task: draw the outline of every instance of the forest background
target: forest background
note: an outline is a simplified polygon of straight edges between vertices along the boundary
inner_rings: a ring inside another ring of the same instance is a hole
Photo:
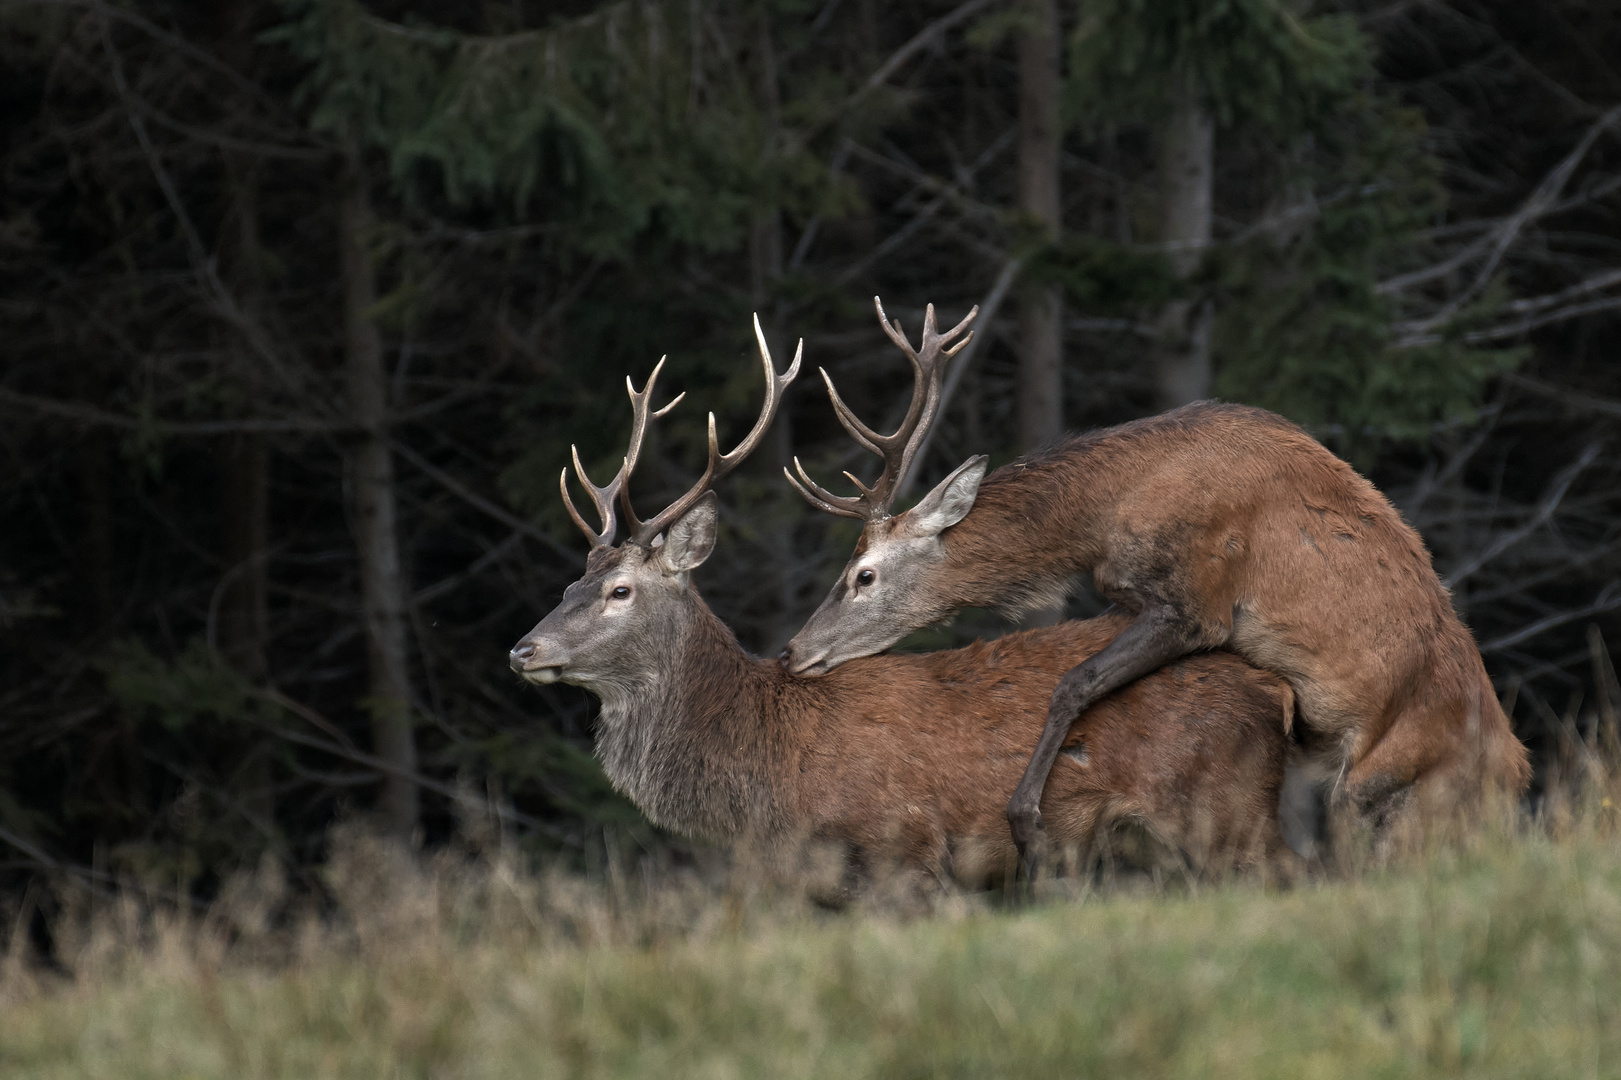
[[[859,414],[892,424],[910,387],[909,369],[875,324],[873,294],[915,334],[929,302],[951,323],[979,304],[977,343],[956,359],[936,435],[915,471],[926,486],[974,452],[1001,464],[1060,435],[1214,395],[1277,409],[1368,472],[1423,534],[1544,777],[1583,751],[1581,721],[1621,702],[1610,646],[1621,639],[1621,365],[1621,9],[1600,0],[1158,0],[651,0],[610,4],[409,0],[3,0],[0,30],[0,889],[48,872],[203,889],[270,851],[295,868],[320,861],[334,820],[357,813],[431,846],[474,808],[536,848],[586,859],[607,843],[676,850],[608,789],[590,754],[591,699],[567,687],[527,688],[506,670],[506,652],[582,570],[585,548],[556,495],[571,443],[599,480],[615,469],[630,423],[622,385],[669,354],[663,386],[690,398],[656,429],[637,480],[644,513],[701,469],[706,409],[734,440],[756,415],[761,387],[749,316],[757,311],[781,370],[799,338]],[[780,476],[796,454],[819,479],[874,465],[840,430],[814,378],[790,391],[771,439],[722,489],[723,535],[699,588],[751,651],[773,654],[816,604],[855,538],[852,526],[810,510]],[[910,644],[933,648],[1003,629],[994,617],[973,613]],[[1099,609],[1084,589],[1069,612]]]

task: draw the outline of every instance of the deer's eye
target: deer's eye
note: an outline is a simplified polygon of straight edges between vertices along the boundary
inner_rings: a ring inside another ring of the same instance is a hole
[[[621,600],[629,598],[631,594],[631,588],[622,585],[613,589],[610,594],[612,598]]]
[[[856,581],[859,586],[867,586],[872,584],[875,579],[875,573],[870,569],[862,569],[856,576]]]

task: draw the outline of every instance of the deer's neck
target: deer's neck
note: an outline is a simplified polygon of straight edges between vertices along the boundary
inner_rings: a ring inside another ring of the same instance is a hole
[[[784,678],[777,667],[747,655],[731,632],[695,594],[660,638],[643,678],[596,690],[603,703],[596,733],[596,749],[609,780],[658,826],[719,841],[772,832],[785,824],[780,773],[791,752],[789,726],[783,722],[776,686]]]
[[[1014,609],[1043,607],[1061,601],[1072,578],[1093,568],[1103,555],[1102,533],[1127,479],[1124,455],[1109,431],[1072,437],[1054,448],[1034,454],[993,471],[982,482],[970,514],[943,534],[954,605]]]

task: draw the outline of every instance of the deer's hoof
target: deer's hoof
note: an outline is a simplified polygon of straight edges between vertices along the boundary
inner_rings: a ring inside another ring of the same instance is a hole
[[[1025,810],[1021,808],[1009,807],[1008,818],[1013,838],[1022,858],[1028,860],[1036,851],[1044,839],[1044,823],[1040,810]]]

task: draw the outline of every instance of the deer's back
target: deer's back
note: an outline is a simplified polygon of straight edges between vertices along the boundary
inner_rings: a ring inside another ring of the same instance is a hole
[[[1124,627],[1125,617],[1110,616],[1019,633],[953,650],[923,655],[886,655],[853,661],[804,685],[815,686],[830,706],[804,745],[798,769],[804,783],[801,813],[815,831],[923,862],[943,841],[954,850],[966,844],[989,866],[1016,857],[1004,811],[1043,726],[1050,697],[1062,674],[1105,646]],[[1287,684],[1230,654],[1213,652],[1176,662],[1096,704],[1075,723],[1042,803],[1050,834],[1059,845],[1084,844],[1098,819],[1137,816],[1178,844],[1198,829],[1274,830],[1291,698]]]
[[[1218,403],[1198,403],[1158,416],[1078,436],[988,476],[953,557],[968,575],[1028,576],[1032,565],[1063,577],[1090,570],[1104,593],[1132,608],[1157,597],[1196,620],[1209,645],[1224,644],[1260,666],[1283,675],[1297,692],[1302,719],[1321,733],[1357,732],[1372,740],[1419,696],[1454,702],[1478,699],[1486,678],[1474,641],[1459,621],[1419,536],[1375,487],[1297,426],[1264,410]]]

